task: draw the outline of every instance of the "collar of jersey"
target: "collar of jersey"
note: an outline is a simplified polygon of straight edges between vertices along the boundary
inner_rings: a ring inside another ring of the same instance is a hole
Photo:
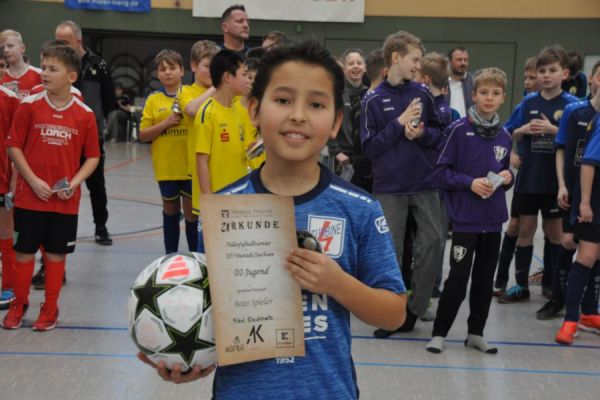
[[[166,96],[170,98],[175,98],[177,97],[176,93],[175,95],[171,95],[167,93],[165,88],[163,87],[159,88],[158,91],[162,93]]]
[[[307,202],[315,198],[328,187],[331,182],[331,173],[329,169],[323,165],[319,163],[320,173],[319,181],[315,187],[302,195],[292,197],[296,206]],[[260,178],[260,172],[264,164],[260,168],[252,172],[250,178],[253,186],[257,194],[272,194],[263,184]]]

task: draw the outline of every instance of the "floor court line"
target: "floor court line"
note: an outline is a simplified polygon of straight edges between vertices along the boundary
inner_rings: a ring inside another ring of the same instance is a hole
[[[459,365],[414,364],[394,363],[364,362],[355,362],[355,365],[361,367],[380,367],[414,369],[427,369],[476,372],[509,373],[521,373],[541,375],[579,376],[590,377],[600,377],[600,371],[581,371],[559,370],[534,370],[519,368],[503,368],[475,367]],[[7,352],[0,352],[0,357],[21,356],[50,357],[94,358],[123,359],[137,359],[137,355],[131,354],[107,353],[46,352]]]

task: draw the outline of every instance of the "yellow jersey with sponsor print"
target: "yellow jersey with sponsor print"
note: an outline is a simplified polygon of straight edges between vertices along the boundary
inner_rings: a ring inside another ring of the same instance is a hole
[[[195,123],[197,133],[196,152],[206,154],[210,157],[208,162],[211,184],[211,190],[215,192],[243,177],[249,172],[245,151],[249,139],[246,131],[247,127],[244,123],[242,113],[239,107],[234,104],[230,107],[226,107],[211,97],[201,106],[196,116]],[[199,210],[199,198],[194,196],[193,190],[193,209]],[[197,170],[193,178],[197,181]]]
[[[190,179],[188,175],[188,162],[187,139],[188,133],[184,118],[179,124],[172,127],[163,132],[152,141],[151,148],[152,158],[155,176],[156,181],[177,180],[185,180]],[[147,99],[144,108],[140,125],[140,130],[146,129],[159,123],[167,118],[173,113],[172,108],[176,97],[168,95],[163,88],[150,94]]]

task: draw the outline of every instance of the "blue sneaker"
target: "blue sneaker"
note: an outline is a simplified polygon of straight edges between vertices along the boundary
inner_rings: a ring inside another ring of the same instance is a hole
[[[12,289],[8,289],[3,291],[2,291],[0,295],[0,310],[4,310],[9,308],[11,303],[15,300],[15,296],[13,291]]]
[[[529,300],[530,296],[530,292],[528,288],[516,284],[507,290],[502,296],[498,297],[498,303],[505,304],[515,303],[522,301]]]

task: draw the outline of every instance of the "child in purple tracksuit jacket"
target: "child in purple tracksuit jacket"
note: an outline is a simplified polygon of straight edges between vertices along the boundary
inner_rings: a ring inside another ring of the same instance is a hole
[[[434,176],[441,187],[447,191],[446,202],[449,218],[453,225],[453,238],[450,256],[450,271],[441,296],[433,329],[432,339],[425,348],[432,353],[439,353],[443,350],[444,340],[453,323],[461,304],[465,297],[470,274],[472,279],[469,303],[468,334],[465,345],[490,354],[497,354],[497,349],[488,344],[483,337],[483,333],[492,297],[493,277],[498,256],[503,222],[508,219],[505,192],[511,185],[513,177],[509,169],[511,138],[509,134],[501,125],[497,111],[505,97],[506,74],[497,68],[487,68],[477,72],[474,82],[473,98],[475,105],[468,110],[467,116],[451,124],[444,135],[447,139],[441,150]],[[486,178],[489,172],[497,174],[500,187],[493,187],[494,180]]]

